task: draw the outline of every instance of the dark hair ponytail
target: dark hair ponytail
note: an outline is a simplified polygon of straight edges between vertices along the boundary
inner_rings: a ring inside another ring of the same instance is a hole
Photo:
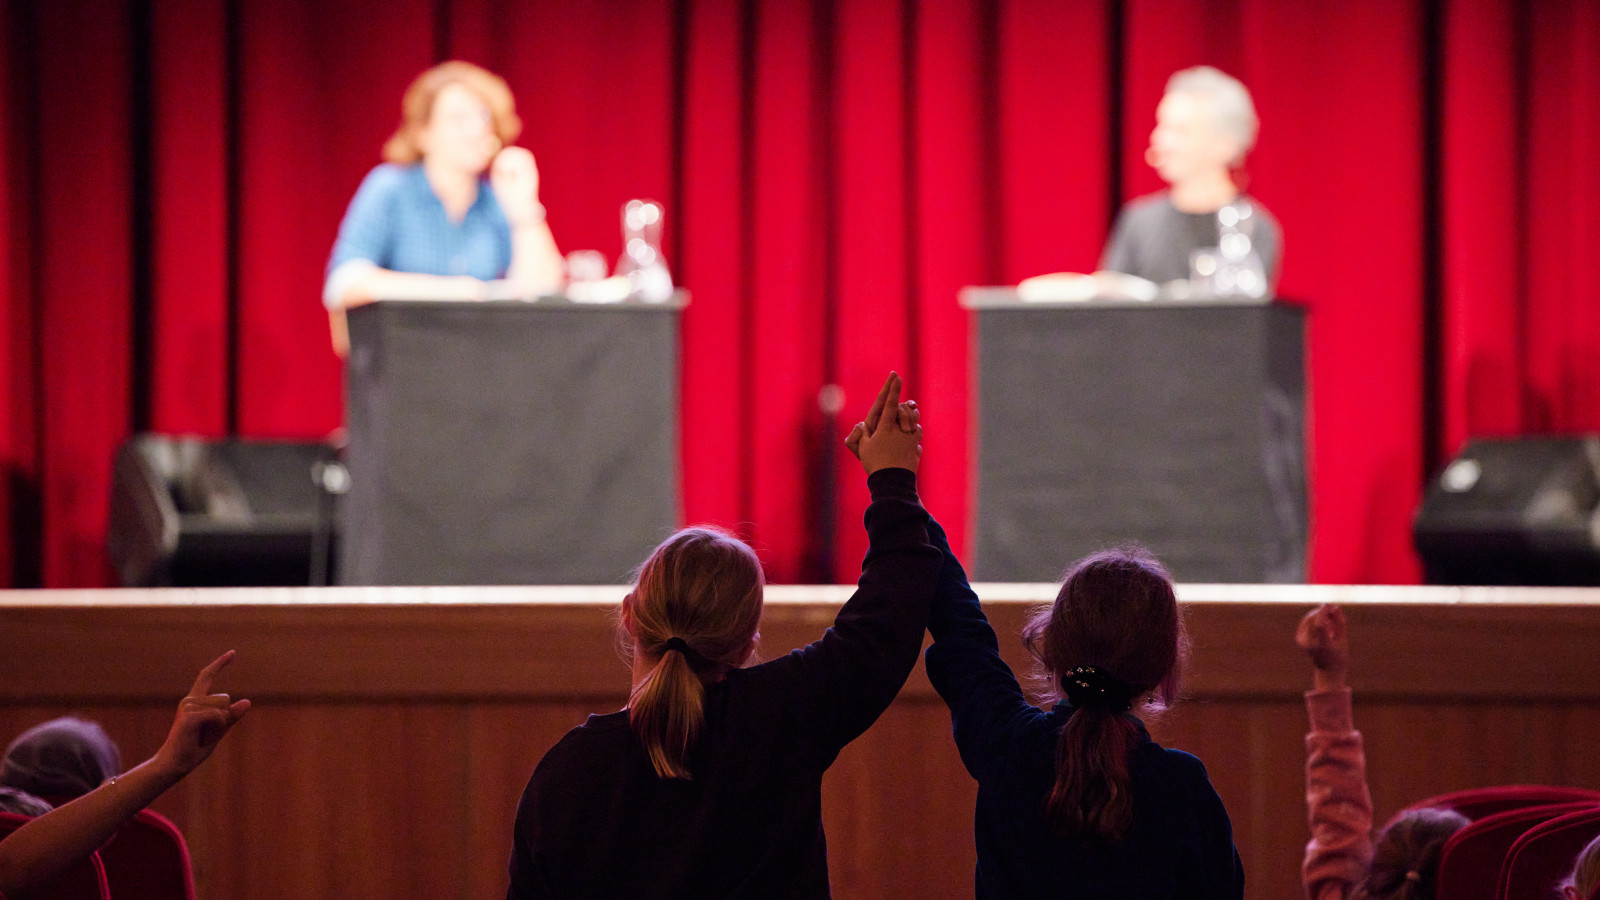
[[[1105,708],[1083,708],[1074,713],[1059,732],[1056,749],[1057,778],[1046,804],[1047,814],[1059,832],[1078,835],[1099,835],[1115,840],[1125,835],[1133,820],[1128,761],[1135,737],[1134,727],[1119,714]]]
[[[1099,552],[1079,561],[1067,574],[1055,603],[1037,613],[1023,630],[1025,644],[1051,677],[1052,693],[1065,694],[1075,708],[1056,738],[1056,780],[1044,804],[1046,817],[1059,834],[1120,841],[1132,825],[1133,807],[1129,761],[1139,735],[1136,724],[1125,716],[1133,700],[1155,690],[1163,704],[1175,699],[1181,664],[1187,650],[1187,640],[1170,576],[1157,560],[1142,548],[1131,547]]]
[[[1381,831],[1374,844],[1373,857],[1368,876],[1350,895],[1351,900],[1430,900],[1435,896],[1439,863],[1443,848],[1449,837],[1469,823],[1469,819],[1453,809],[1420,808],[1402,811]]]

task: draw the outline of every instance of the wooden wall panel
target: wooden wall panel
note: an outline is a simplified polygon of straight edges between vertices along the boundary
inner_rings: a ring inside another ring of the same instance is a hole
[[[612,636],[617,589],[425,588],[213,591],[0,592],[0,741],[47,717],[73,712],[101,720],[133,763],[156,749],[196,668],[225,648],[240,652],[220,687],[257,703],[249,717],[204,767],[155,804],[183,828],[192,846],[202,900],[254,900],[287,896],[487,898],[503,896],[512,818],[522,789],[542,753],[590,712],[620,708],[629,678]],[[1600,680],[1591,677],[1591,647],[1600,646],[1600,592],[1187,586],[1181,589],[1196,644],[1184,701],[1151,727],[1157,739],[1203,758],[1232,816],[1252,898],[1295,897],[1306,830],[1302,777],[1306,664],[1290,639],[1299,616],[1315,602],[1342,600],[1351,622],[1358,724],[1367,736],[1372,784],[1380,820],[1418,797],[1474,785],[1519,782],[1600,785]],[[972,895],[971,815],[975,792],[950,741],[948,716],[919,668],[895,705],[839,758],[825,782],[824,807],[835,896],[842,898],[960,898]],[[774,657],[821,634],[846,594],[838,588],[771,588],[761,654]],[[1049,597],[1049,586],[980,586],[1009,662],[1023,675],[1030,667],[1016,634],[1033,603]]]
[[[467,813],[462,854],[469,867],[466,877],[467,890],[460,896],[476,898],[498,898],[505,897],[513,821],[521,794],[539,759],[570,729],[581,724],[591,712],[602,712],[620,708],[626,703],[627,672],[619,663],[615,690],[605,703],[562,702],[534,705],[518,703],[477,703],[469,709],[465,726],[469,749],[464,777]]]
[[[972,876],[976,857],[970,830],[977,786],[966,775],[952,741],[947,709],[934,697],[897,701],[864,736],[846,747],[824,781],[824,814],[830,865],[830,877],[835,897],[883,898],[902,897],[955,898],[972,896]]]

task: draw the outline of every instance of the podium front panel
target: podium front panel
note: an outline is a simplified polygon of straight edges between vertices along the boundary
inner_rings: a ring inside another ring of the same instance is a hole
[[[679,522],[677,306],[589,306],[568,304],[388,302],[359,307],[350,312],[351,353],[348,366],[348,465],[352,483],[342,505],[341,582],[348,584],[618,584]]]
[[[1142,543],[1165,562],[1179,581],[1225,583],[1304,581],[1307,522],[1304,452],[1303,312],[1295,306],[1251,304],[1152,305],[1120,303],[1049,305],[968,303],[978,309],[976,578],[987,581],[1052,581],[1073,561],[1092,551],[1128,542]]]

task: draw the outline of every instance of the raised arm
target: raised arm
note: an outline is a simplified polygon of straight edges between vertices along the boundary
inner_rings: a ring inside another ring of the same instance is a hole
[[[930,539],[943,556],[928,628],[935,642],[926,652],[926,667],[930,681],[951,710],[955,738],[964,762],[973,777],[980,777],[993,756],[994,743],[1006,720],[1030,708],[1015,676],[1000,654],[998,641],[960,562],[951,551],[945,532],[937,522],[929,522]]]
[[[998,641],[961,564],[949,546],[948,537],[938,522],[929,518],[928,537],[942,557],[928,627],[935,643],[927,652],[927,669],[930,680],[952,711],[957,745],[970,772],[977,778],[987,759],[1000,724],[1011,716],[1027,711],[1028,703],[1012,671],[999,654]],[[882,410],[882,397],[866,421],[857,425],[850,438],[856,440],[876,424],[875,414]],[[902,404],[898,418],[899,423],[917,422],[918,412],[913,403]]]
[[[919,463],[921,431],[913,409],[906,429],[901,427],[900,378],[891,373],[866,420],[857,425],[846,442],[863,463],[872,500],[864,516],[869,543],[857,589],[821,639],[771,664],[780,671],[796,670],[807,693],[815,698],[827,749],[835,752],[870,726],[895,697],[916,664],[940,556],[927,540],[927,515],[916,494],[916,471]],[[869,430],[865,423],[879,419],[880,428]]]
[[[169,735],[155,756],[96,789],[27,823],[0,843],[0,895],[15,895],[48,882],[71,864],[100,848],[126,821],[207,759],[223,736],[248,710],[251,702],[211,691],[216,676],[235,656],[230,650],[201,670],[189,694],[181,700]]]
[[[1372,802],[1366,779],[1362,738],[1353,725],[1351,693],[1345,682],[1348,668],[1348,636],[1344,614],[1337,605],[1325,604],[1306,614],[1296,632],[1296,644],[1307,653],[1313,667],[1313,690],[1306,694],[1310,730],[1307,736],[1306,794],[1311,835],[1302,866],[1303,886],[1310,900],[1343,900],[1365,876],[1372,860]]]
[[[511,264],[505,278],[515,296],[531,297],[558,292],[563,285],[564,264],[547,221],[544,207],[539,200],[539,175],[534,155],[523,147],[508,147],[497,153],[490,170],[491,186],[510,227],[512,243]]]

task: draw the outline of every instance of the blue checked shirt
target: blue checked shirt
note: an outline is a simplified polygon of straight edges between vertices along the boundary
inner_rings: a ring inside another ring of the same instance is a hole
[[[510,227],[486,179],[480,182],[477,198],[460,223],[451,222],[428,182],[421,165],[380,164],[368,174],[353,197],[339,230],[328,267],[329,272],[352,260],[366,260],[391,271],[448,276],[468,275],[485,281],[504,277],[511,263]]]

